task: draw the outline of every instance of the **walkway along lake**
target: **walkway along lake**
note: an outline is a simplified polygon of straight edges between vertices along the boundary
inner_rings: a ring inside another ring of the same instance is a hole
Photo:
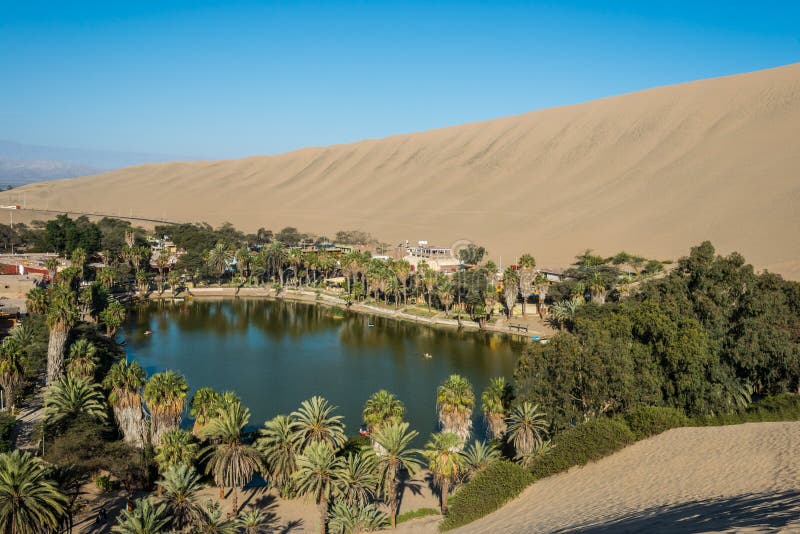
[[[132,308],[123,332],[129,357],[138,361],[148,375],[171,368],[185,375],[192,390],[209,385],[219,391],[235,390],[251,411],[251,426],[256,427],[278,414],[287,414],[296,409],[301,401],[319,393],[339,408],[337,414],[344,415],[348,435],[356,435],[361,421],[361,409],[368,396],[382,388],[395,393],[406,405],[406,418],[421,435],[418,445],[437,429],[435,393],[437,387],[449,374],[458,373],[467,377],[474,387],[477,401],[474,418],[476,435],[482,438],[484,433],[479,401],[481,393],[492,377],[501,375],[511,380],[517,358],[525,344],[503,335],[445,330],[379,317],[346,313],[341,310],[300,303],[250,299],[225,299],[184,302],[156,301]]]

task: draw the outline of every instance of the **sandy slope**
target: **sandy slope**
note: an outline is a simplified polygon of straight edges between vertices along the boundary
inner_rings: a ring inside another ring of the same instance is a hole
[[[426,239],[445,244],[464,238],[486,245],[495,258],[502,255],[505,264],[524,251],[532,251],[542,265],[563,265],[586,246],[608,254],[624,249],[662,258],[674,258],[686,253],[689,246],[709,237],[722,251],[739,250],[755,264],[800,279],[800,63],[774,69],[659,88],[565,107],[547,109],[501,119],[346,145],[305,149],[276,156],[214,162],[149,164],[83,178],[26,186],[28,206],[220,223],[227,220],[248,230],[291,225],[327,236],[342,228],[362,228],[387,241]],[[0,203],[16,202],[19,191],[0,195]]]
[[[676,429],[636,444],[606,459],[539,482],[529,488],[517,499],[497,512],[454,532],[461,533],[514,533],[574,531],[600,533],[633,532],[800,531],[800,423],[760,423],[725,427]]]

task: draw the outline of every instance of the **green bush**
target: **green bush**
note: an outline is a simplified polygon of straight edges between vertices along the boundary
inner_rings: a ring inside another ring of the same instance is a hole
[[[786,393],[774,396],[766,397],[742,410],[736,412],[712,416],[696,417],[691,422],[696,426],[717,426],[758,422],[800,421],[800,396],[794,394]]]
[[[534,480],[532,475],[524,468],[507,460],[501,460],[490,465],[457,491],[451,499],[448,514],[440,528],[443,531],[452,529],[464,525],[488,514],[498,509],[507,502],[517,496]]]
[[[439,515],[440,513],[439,509],[429,508],[420,508],[418,509],[412,510],[399,515],[396,520],[397,524],[414,519],[431,516]]]
[[[95,481],[95,483],[98,489],[103,492],[108,492],[113,490],[114,486],[109,476],[98,476]]]
[[[634,434],[637,440],[644,439],[651,436],[659,434],[672,428],[686,426],[690,424],[689,418],[681,411],[675,408],[667,407],[645,406],[641,406],[632,409],[623,415],[623,417],[628,426]]]
[[[551,441],[552,448],[535,461],[531,471],[537,480],[566,470],[572,467],[585,464],[602,458],[636,441],[635,435],[622,420],[602,417],[581,424],[571,428],[553,437]]]
[[[16,419],[12,416],[5,413],[0,413],[0,452],[7,452],[11,450],[11,435]]]

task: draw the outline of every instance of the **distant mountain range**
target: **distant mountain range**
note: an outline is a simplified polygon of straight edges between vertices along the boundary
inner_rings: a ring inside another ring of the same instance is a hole
[[[133,165],[148,163],[155,163],[190,159],[190,158],[160,154],[99,150],[76,149],[72,148],[28,145],[11,141],[0,140],[0,187],[10,185],[15,187],[29,183],[90,175]]]

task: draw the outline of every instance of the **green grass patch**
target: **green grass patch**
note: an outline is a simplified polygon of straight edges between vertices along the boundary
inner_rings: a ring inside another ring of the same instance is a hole
[[[530,472],[515,463],[505,460],[501,460],[490,465],[478,474],[468,483],[459,489],[450,500],[448,515],[440,526],[440,530],[445,531],[464,525],[480,518],[502,507],[505,503],[519,495],[534,479]]]
[[[397,524],[407,521],[424,517],[440,515],[440,510],[432,508],[420,508],[418,509],[409,511],[399,515],[397,518]]]

